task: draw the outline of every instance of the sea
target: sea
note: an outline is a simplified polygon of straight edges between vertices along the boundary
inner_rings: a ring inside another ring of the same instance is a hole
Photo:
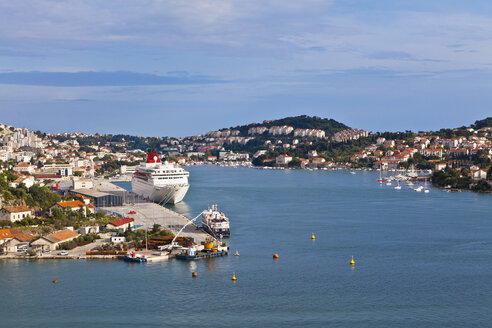
[[[323,327],[492,327],[492,195],[467,192],[445,192],[430,187],[430,193],[416,192],[405,185],[399,190],[377,183],[378,173],[370,171],[330,171],[270,170],[209,166],[189,166],[191,187],[183,202],[169,208],[193,218],[213,203],[231,219],[230,256],[193,262],[174,260],[151,263],[127,263],[122,261],[92,260],[0,260],[0,327]],[[352,255],[356,265],[350,266]],[[196,270],[198,278],[191,277]],[[241,256],[233,255],[237,249]]]

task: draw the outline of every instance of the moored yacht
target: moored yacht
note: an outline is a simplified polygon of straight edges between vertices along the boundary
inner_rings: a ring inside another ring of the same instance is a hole
[[[212,205],[212,207],[202,212],[201,217],[202,215],[202,228],[206,231],[214,236],[221,237],[230,237],[230,232],[229,219],[222,213],[218,211],[217,205]]]
[[[189,188],[188,179],[189,173],[178,165],[166,162],[162,163],[159,158],[157,153],[149,152],[147,155],[147,161],[138,165],[132,178],[132,191],[138,195],[157,203],[162,204],[170,203],[175,204],[182,201]]]

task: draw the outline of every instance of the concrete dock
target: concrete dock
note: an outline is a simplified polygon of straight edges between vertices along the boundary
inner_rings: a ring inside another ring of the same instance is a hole
[[[124,217],[134,218],[136,226],[142,225],[145,228],[152,228],[154,224],[159,224],[162,228],[171,230],[175,235],[186,224],[190,221],[187,218],[160,205],[153,203],[136,203],[134,204],[125,204],[121,206],[106,207],[102,208],[106,211],[116,213]],[[210,236],[204,232],[198,227],[195,224],[191,223],[181,232],[180,236],[193,238],[195,243],[199,244],[207,239]],[[128,214],[133,211],[137,214]]]

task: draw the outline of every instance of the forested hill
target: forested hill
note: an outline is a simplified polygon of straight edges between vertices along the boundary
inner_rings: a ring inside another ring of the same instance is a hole
[[[281,126],[285,125],[293,127],[295,129],[319,129],[325,131],[326,135],[330,136],[337,132],[351,128],[344,124],[332,119],[321,118],[314,116],[301,115],[301,116],[281,118],[281,119],[265,121],[262,123],[254,123],[246,125],[231,127],[231,129],[238,130],[240,131],[240,135],[247,136],[248,129],[252,127],[256,127],[263,126],[268,128],[274,126]]]
[[[478,120],[471,126],[475,129],[480,129],[484,127],[492,127],[492,117],[489,117],[482,120]]]

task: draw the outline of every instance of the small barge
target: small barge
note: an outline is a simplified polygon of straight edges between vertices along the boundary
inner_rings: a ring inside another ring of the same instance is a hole
[[[225,251],[221,251],[223,252],[198,252],[193,255],[183,254],[177,254],[176,257],[177,259],[188,260],[198,260],[223,256],[227,256],[229,252]]]
[[[217,257],[224,256],[228,256],[228,247],[222,246],[217,246],[216,248],[213,242],[209,242],[204,245],[202,250],[198,250],[194,246],[182,249],[180,254],[176,254],[176,259],[189,260],[198,260]]]

